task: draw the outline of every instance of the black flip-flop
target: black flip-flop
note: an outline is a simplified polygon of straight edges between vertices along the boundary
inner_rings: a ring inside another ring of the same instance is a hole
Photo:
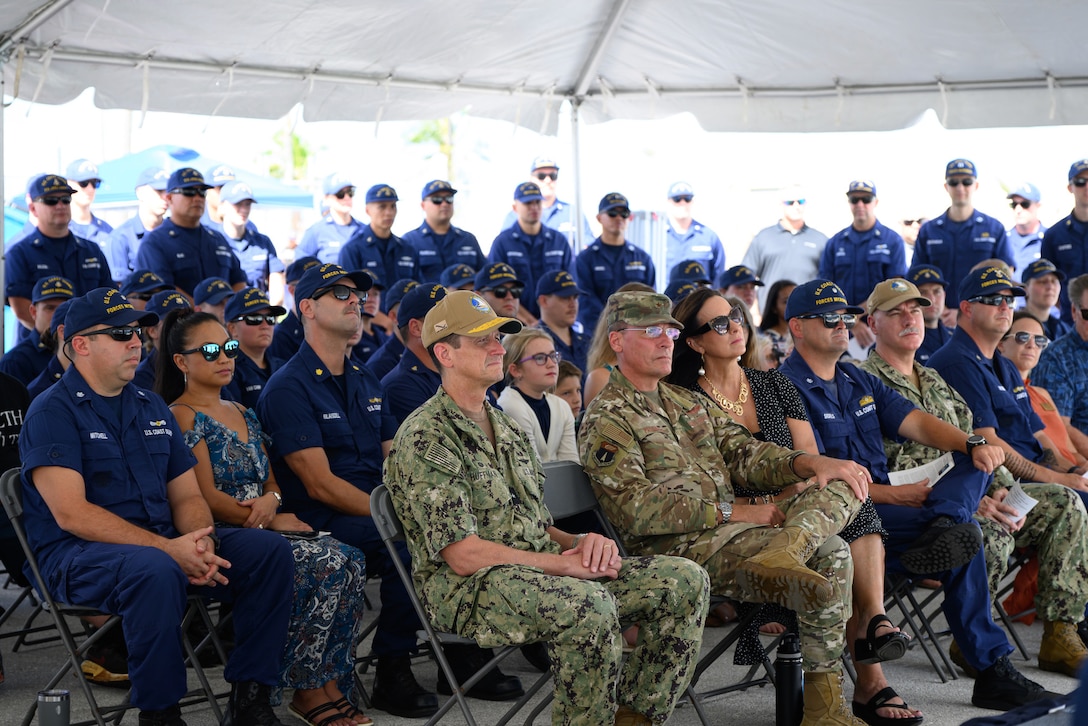
[[[899,659],[905,655],[910,639],[904,632],[890,632],[878,637],[874,634],[881,624],[886,623],[890,626],[894,625],[890,619],[884,613],[873,617],[868,624],[866,637],[855,639],[854,662],[860,664],[872,664]]]
[[[908,704],[891,704],[887,702],[900,696],[889,686],[876,693],[865,705],[857,702],[852,702],[853,714],[871,726],[915,726],[923,721],[924,716],[914,716],[906,718],[890,718],[876,713],[881,708],[893,708],[910,711]]]

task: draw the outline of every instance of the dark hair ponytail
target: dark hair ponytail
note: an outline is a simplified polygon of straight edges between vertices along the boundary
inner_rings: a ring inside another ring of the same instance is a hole
[[[161,331],[154,389],[168,403],[172,403],[185,392],[185,377],[174,361],[173,355],[191,347],[191,331],[202,323],[210,321],[223,324],[215,315],[205,312],[198,312],[188,308],[173,309],[164,320]]]

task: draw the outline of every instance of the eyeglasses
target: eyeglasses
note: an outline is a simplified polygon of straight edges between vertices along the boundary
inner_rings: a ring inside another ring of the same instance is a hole
[[[340,301],[348,301],[353,294],[361,302],[365,302],[368,296],[366,292],[341,284],[336,284],[315,292],[310,298],[316,300],[331,292],[334,298]]]
[[[175,189],[170,192],[172,194],[179,194],[187,198],[200,197],[202,198],[206,196],[206,189],[197,187],[195,188],[189,187],[191,188],[185,188]]]
[[[802,198],[800,199],[788,200],[784,200],[783,204],[788,206],[799,205],[805,205],[806,199]]]
[[[542,181],[548,179],[555,182],[558,178],[558,172],[538,172],[533,175],[537,180]]]
[[[616,332],[629,332],[633,331],[644,332],[645,337],[653,339],[659,338],[663,335],[674,341],[679,337],[681,332],[678,328],[662,326],[651,326],[640,328],[623,328]]]
[[[625,219],[629,218],[631,213],[629,209],[625,208],[620,208],[618,209],[611,209],[607,211],[607,216],[612,218],[619,217]]]
[[[137,326],[135,327],[116,327],[103,329],[79,334],[85,337],[101,335],[109,335],[114,341],[121,342],[132,340],[133,335],[140,336],[142,331],[141,327]]]
[[[958,178],[946,179],[946,184],[950,187],[957,187],[961,185],[968,187],[975,185],[975,179],[972,177],[967,177],[965,178]]]
[[[848,329],[853,328],[857,322],[857,315],[849,313],[830,313],[818,314],[799,315],[797,317],[801,319],[821,319],[825,328],[832,329],[836,328],[840,322]]]
[[[693,195],[679,195],[671,198],[674,203],[691,203],[693,199]]]
[[[1026,345],[1029,341],[1034,341],[1036,347],[1042,350],[1046,349],[1051,341],[1044,335],[1034,335],[1025,331],[1021,331],[1016,333],[1005,336],[1005,339],[1011,339],[1020,345]]]
[[[524,291],[524,287],[516,286],[511,286],[507,287],[502,287],[493,289],[490,291],[497,299],[505,299],[509,294],[516,298],[520,298]]]
[[[1076,177],[1069,182],[1076,187],[1083,187],[1088,184],[1088,177]]]
[[[743,311],[739,308],[733,308],[729,314],[715,317],[692,332],[689,336],[696,336],[704,334],[712,330],[718,334],[723,336],[727,334],[731,323],[736,325],[742,329],[748,328],[747,320]]]
[[[356,189],[354,186],[338,190],[334,195],[338,199],[344,200],[345,196],[350,197],[354,197]]]
[[[849,197],[849,204],[852,205],[859,204],[859,203],[867,205],[873,201],[874,197],[870,195],[861,195],[859,196],[855,196]]]
[[[434,196],[428,198],[431,203],[435,205],[447,204],[451,205],[455,202],[453,196]]]
[[[1018,207],[1022,208],[1026,210],[1030,208],[1033,203],[1027,199],[1022,201],[1010,201],[1010,208],[1014,210]]]
[[[96,190],[99,188],[102,182],[98,179],[94,179],[90,180],[77,182],[78,186],[85,189],[89,186],[93,186]]]
[[[49,206],[56,206],[57,204],[70,205],[72,201],[70,196],[65,196],[61,197],[41,197],[34,201]]]
[[[989,306],[998,307],[1003,303],[1007,306],[1011,307],[1014,302],[1015,297],[1011,295],[1005,295],[996,294],[992,295],[971,297],[967,302],[980,303]]]
[[[562,354],[558,351],[554,351],[551,353],[540,353],[520,359],[517,363],[524,363],[531,360],[540,366],[545,366],[550,360],[557,364],[562,360]]]
[[[263,315],[259,314],[248,314],[238,316],[231,321],[236,322],[244,321],[247,326],[258,326],[264,323],[273,326],[277,324],[277,316],[269,314]]]
[[[236,357],[240,349],[240,345],[238,341],[234,339],[229,339],[224,344],[214,343],[207,343],[198,347],[186,350],[180,351],[180,354],[185,355],[199,352],[206,361],[211,362],[217,361],[221,354],[226,356],[229,360]]]

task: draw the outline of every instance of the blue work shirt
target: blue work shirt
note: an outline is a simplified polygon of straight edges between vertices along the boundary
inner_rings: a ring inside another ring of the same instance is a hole
[[[275,327],[271,345],[266,351],[266,356],[272,356],[287,362],[298,350],[304,339],[304,333],[301,322],[294,309],[291,309],[283,319]]]
[[[591,341],[588,336],[570,329],[569,334],[572,342],[568,346],[555,332],[548,327],[544,321],[540,320],[536,326],[548,333],[553,340],[556,349],[562,356],[562,360],[569,361],[583,371],[583,381],[587,371],[587,357]]]
[[[414,247],[405,243],[400,237],[391,233],[389,237],[384,239],[377,236],[368,225],[364,225],[341,249],[338,262],[345,270],[351,271],[367,269],[373,272],[381,282],[388,284],[401,279],[420,279],[419,256]]]
[[[372,331],[369,335],[364,331],[359,342],[352,349],[352,358],[359,363],[366,363],[382,346],[390,335],[386,333],[380,328],[376,326],[372,326]]]
[[[1059,338],[1043,352],[1031,374],[1031,383],[1048,391],[1062,416],[1069,417],[1073,426],[1083,432],[1088,430],[1088,345],[1075,330]]]
[[[974,265],[987,259],[998,258],[1013,266],[1016,262],[1003,226],[995,219],[976,210],[965,222],[956,222],[950,219],[947,211],[938,217],[928,221],[921,226],[916,240],[913,264],[929,264],[938,267],[950,284],[946,290],[946,306],[958,307],[958,285]]]
[[[85,224],[75,222],[74,220],[69,222],[69,230],[78,237],[92,242],[105,249],[108,243],[113,227],[103,220],[92,214],[90,222]]]
[[[23,464],[22,473],[25,527],[44,573],[66,573],[69,560],[80,552],[83,540],[61,529],[32,481],[37,467],[57,466],[76,471],[82,478],[87,501],[103,508],[130,523],[169,539],[178,536],[167,494],[167,483],[193,468],[197,460],[185,444],[172,413],[159,396],[129,384],[120,393],[120,420],[111,405],[93,391],[73,364],[56,384],[30,403],[19,444]]]
[[[332,473],[368,493],[381,483],[383,461],[382,442],[393,439],[398,424],[385,405],[380,383],[370,371],[347,360],[341,382],[337,380],[305,340],[298,353],[271,377],[258,401],[256,409],[264,431],[272,437],[271,457],[276,479],[282,490],[286,507],[308,522],[307,515],[327,513],[328,507],[310,497],[301,480],[286,463],[284,457],[301,450],[317,447],[324,449]]]
[[[331,215],[327,215],[309,227],[304,234],[296,249],[296,259],[306,256],[315,256],[323,263],[338,263],[343,246],[356,234],[366,226],[352,217],[347,225],[340,225]]]
[[[952,334],[952,330],[938,322],[937,327],[932,329],[927,327],[925,331],[923,343],[915,353],[915,358],[921,365],[928,365],[928,362],[932,355],[951,339]]]
[[[537,280],[551,272],[564,270],[573,275],[573,257],[569,241],[557,230],[542,225],[539,233],[531,235],[522,230],[518,222],[501,232],[493,242],[489,254],[488,263],[504,262],[513,268],[518,278],[526,285],[519,302],[521,307],[537,318],[540,314],[536,293]]]
[[[1022,273],[1030,263],[1041,257],[1042,241],[1047,230],[1046,226],[1040,223],[1036,231],[1027,235],[1021,235],[1017,230],[1015,225],[1006,231],[1007,237],[1014,256],[1015,266],[1017,273]]]
[[[441,385],[441,377],[439,373],[430,369],[410,349],[406,349],[395,368],[382,378],[381,383],[388,407],[399,425],[413,412],[433,396]]]
[[[223,236],[238,259],[247,281],[247,285],[267,292],[269,288],[269,276],[273,273],[283,273],[286,267],[278,257],[275,246],[268,237],[247,228],[241,239],[234,239],[224,233]]]
[[[576,260],[576,278],[579,288],[585,292],[579,299],[579,320],[584,331],[592,331],[610,295],[627,282],[640,282],[655,288],[656,270],[650,255],[639,247],[625,240],[622,246],[605,245],[599,236],[588,248],[580,253]]]
[[[844,292],[848,301],[854,305],[864,305],[876,284],[893,277],[904,277],[907,271],[904,242],[898,233],[877,221],[871,229],[862,232],[850,226],[838,232],[829,239],[821,255],[818,277],[834,281]]]
[[[132,382],[139,387],[149,390],[153,390],[157,372],[156,368],[159,350],[154,347],[147,351],[138,365]]]
[[[383,344],[366,362],[366,366],[380,381],[396,367],[406,349],[400,339],[395,335],[391,334]]]
[[[114,287],[114,282],[105,254],[97,244],[80,238],[70,232],[63,238],[48,237],[36,229],[32,234],[13,246],[7,251],[5,264],[6,296],[32,299],[34,287],[39,279],[49,276],[61,276],[73,282],[75,296],[79,296],[99,287]]]
[[[716,283],[722,272],[726,269],[724,248],[717,234],[709,228],[693,219],[686,233],[681,233],[672,226],[671,221],[667,226],[666,235],[666,268],[671,270],[678,264],[686,260],[696,260],[703,264],[712,283]]]
[[[475,271],[481,270],[488,263],[475,235],[452,225],[446,234],[437,234],[425,220],[418,228],[410,231],[403,236],[403,241],[414,248],[418,254],[420,281],[424,283],[437,283],[443,270],[454,264],[466,264]],[[390,284],[394,280],[384,280]]]
[[[573,219],[574,210],[572,205],[557,199],[551,206],[542,208],[541,222],[544,226],[557,231],[565,237],[572,248],[575,244],[575,227]],[[518,219],[515,211],[511,210],[507,214],[502,224],[502,229],[508,229],[517,223]],[[583,215],[583,245],[593,238],[592,230],[587,219]]]
[[[27,337],[21,340],[0,358],[0,372],[5,373],[19,380],[24,386],[28,386],[43,370],[48,364],[50,358],[55,357],[54,352],[42,344],[40,334],[36,329],[31,329]]]
[[[138,249],[136,263],[138,269],[150,269],[157,274],[169,285],[179,289],[191,297],[195,288],[201,281],[210,277],[222,277],[232,286],[246,282],[246,276],[230,245],[222,235],[201,225],[194,228],[182,227],[167,218],[161,226],[146,234]]]
[[[994,428],[1000,437],[1022,456],[1032,462],[1038,461],[1044,452],[1035,437],[1034,433],[1043,429],[1043,424],[1032,408],[1029,396],[1019,372],[1013,363],[996,351],[992,360],[985,357],[971,337],[958,327],[948,342],[930,358],[928,365],[939,373],[966,401],[974,417],[973,428]]]
[[[1049,260],[1070,279],[1088,272],[1088,223],[1080,221],[1072,213],[1046,231],[1041,247],[1041,256]],[[1072,313],[1066,285],[1062,284],[1060,293],[1059,305],[1062,322],[1072,323]]]
[[[31,382],[27,387],[28,394],[32,400],[56,383],[63,376],[64,371],[58,358],[54,355],[50,359],[45,369],[35,378]]]
[[[104,249],[107,255],[110,267],[119,283],[131,272],[135,270],[136,259],[139,246],[148,231],[138,215],[126,221],[113,230]]]
[[[883,444],[883,437],[901,441],[899,430],[905,418],[916,409],[915,405],[874,376],[849,363],[837,362],[833,388],[815,374],[795,349],[778,370],[793,382],[804,400],[817,440],[819,450],[827,456],[854,461],[869,470],[874,482],[887,484],[889,480],[887,456]]]
[[[10,249],[13,245],[37,232],[37,227],[32,221],[28,220],[24,224],[21,229],[10,237],[5,242],[5,250]]]
[[[261,369],[250,357],[240,350],[235,360],[235,372],[232,381],[222,389],[229,392],[231,399],[240,403],[247,408],[255,408],[260,395],[272,374],[284,365],[284,360],[265,354],[266,367]]]

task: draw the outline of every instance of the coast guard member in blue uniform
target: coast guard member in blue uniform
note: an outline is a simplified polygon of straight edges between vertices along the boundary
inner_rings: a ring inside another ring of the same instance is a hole
[[[352,216],[353,198],[356,192],[356,186],[350,178],[338,172],[329,175],[322,181],[323,205],[329,212],[308,228],[304,234],[296,249],[296,257],[307,256],[317,257],[322,263],[337,262],[342,247],[365,226]]]
[[[125,277],[120,287],[121,292],[137,310],[143,310],[154,295],[159,292],[172,289],[160,276],[149,270],[136,270]]]
[[[946,327],[940,318],[945,309],[946,291],[948,284],[937,267],[930,265],[913,265],[904,278],[916,285],[923,297],[929,301],[930,305],[922,309],[925,329],[923,343],[915,353],[915,359],[923,365],[927,365],[931,356],[952,338],[952,330]]]
[[[102,183],[97,165],[86,159],[78,159],[67,167],[66,175],[69,185],[76,189],[71,205],[72,219],[68,228],[78,237],[98,244],[101,248],[106,249],[113,227],[92,213],[90,207],[94,202],[97,190]]]
[[[987,259],[998,258],[1013,266],[1016,262],[1003,225],[997,220],[974,209],[972,198],[978,187],[976,166],[968,159],[955,159],[947,163],[945,188],[952,204],[942,215],[923,224],[916,239],[913,263],[936,265],[953,285],[958,285],[972,267]],[[958,306],[959,299],[953,287],[948,292],[948,307]]]
[[[159,322],[145,327],[143,332],[150,344],[143,358],[138,365],[132,382],[139,387],[150,390],[154,388],[157,372],[157,361],[161,340],[162,323],[170,311],[176,309],[192,309],[192,302],[180,293],[171,289],[157,293],[149,300],[145,309],[158,315]]]
[[[446,180],[432,180],[423,187],[421,205],[425,218],[421,226],[404,234],[403,241],[418,250],[421,282],[438,282],[444,269],[456,264],[463,264],[475,270],[482,268],[487,260],[473,234],[452,225],[451,221],[454,213],[454,198],[457,192]]]
[[[450,266],[443,270],[438,282],[450,292],[463,289],[474,290],[474,279],[477,273],[476,269],[464,264],[456,264]]]
[[[1068,188],[1074,199],[1074,206],[1070,214],[1049,228],[1044,236],[1040,252],[1042,257],[1051,261],[1070,278],[1077,277],[1088,272],[1088,159],[1082,159],[1073,163],[1068,172]],[[1063,288],[1060,295],[1059,307],[1062,321],[1071,324],[1073,318],[1067,291]]]
[[[396,218],[398,197],[396,191],[388,184],[377,184],[368,189],[366,195],[366,210],[371,222],[363,226],[340,250],[339,265],[349,270],[367,269],[374,273],[378,279],[384,280],[405,278],[419,279],[420,272],[418,251],[392,232],[392,226]]]
[[[252,204],[257,202],[249,185],[241,181],[233,181],[225,184],[220,191],[219,198],[220,230],[234,252],[246,276],[248,285],[268,293],[271,298],[283,300],[285,265],[279,258],[275,247],[270,238],[248,227]]]
[[[399,330],[399,307],[405,295],[421,283],[410,279],[402,279],[394,282],[383,299],[383,311],[392,323],[391,333],[381,346],[365,363],[366,367],[380,380],[396,366],[405,349]]]
[[[579,287],[585,293],[580,300],[579,320],[584,331],[592,331],[610,295],[627,282],[638,282],[655,287],[656,271],[650,255],[641,248],[627,241],[624,236],[630,213],[630,206],[626,197],[614,192],[602,197],[597,218],[602,227],[602,233],[592,244],[577,256],[575,278]]]
[[[131,271],[136,269],[136,256],[140,243],[147,232],[157,228],[162,224],[167,208],[165,193],[169,177],[168,170],[153,167],[143,170],[137,180],[135,189],[138,205],[137,214],[114,229],[105,248],[111,269],[119,282]]]
[[[690,184],[680,181],[671,185],[668,190],[666,266],[671,269],[681,261],[694,260],[703,264],[709,280],[715,280],[725,269],[725,254],[723,246],[718,236],[713,230],[694,219],[692,213],[692,207],[694,192]]]
[[[229,709],[234,725],[279,725],[269,705],[270,687],[277,686],[293,591],[293,560],[288,542],[276,533],[255,529],[224,529],[217,532],[193,471],[195,461],[162,398],[130,384],[140,356],[139,326],[155,324],[158,315],[135,310],[115,288],[100,288],[72,301],[66,320],[68,351],[74,361],[60,381],[30,404],[20,441],[26,531],[55,598],[122,616],[133,704],[141,709],[140,723],[182,724],[177,703],[187,689],[180,625],[188,592],[234,604],[235,647],[223,673],[232,686]]]
[[[544,226],[557,231],[564,236],[573,250],[576,242],[575,227],[573,218],[574,206],[557,198],[557,181],[559,177],[559,166],[553,157],[545,155],[536,157],[530,166],[530,182],[537,185],[543,197],[541,222]],[[583,230],[582,245],[587,244],[593,236],[588,220],[583,216],[581,221]],[[501,229],[508,229],[518,221],[516,210],[510,210],[504,219]]]
[[[268,351],[268,355],[287,361],[299,348],[303,339],[303,334],[301,322],[292,308],[275,328],[272,344]],[[321,264],[317,257],[307,256],[298,257],[288,266],[285,275],[287,292],[293,296],[296,285],[306,271],[311,268]]]
[[[248,408],[254,408],[264,387],[271,375],[283,365],[285,361],[266,354],[271,343],[277,319],[286,313],[285,308],[271,304],[267,295],[258,288],[250,287],[236,293],[226,304],[224,317],[229,335],[239,341],[240,353],[235,360],[235,372],[231,383],[224,387],[231,393],[230,397]]]
[[[572,329],[578,317],[579,300],[583,292],[577,285],[573,277],[564,270],[558,270],[541,277],[537,284],[536,293],[541,314],[538,326],[552,337],[556,350],[562,355],[562,360],[569,361],[583,371],[583,376],[587,371],[587,359],[590,342],[589,336]]]
[[[74,297],[74,288],[71,281],[58,275],[41,278],[35,286],[30,310],[34,325],[29,335],[14,346],[0,359],[0,371],[17,379],[26,387],[43,371],[53,357],[56,349],[55,342],[48,332],[54,329],[51,324],[56,310],[66,301]]]
[[[400,332],[405,344],[405,349],[396,367],[381,379],[385,400],[399,427],[409,415],[433,396],[441,385],[441,376],[421,342],[423,321],[426,315],[448,293],[441,284],[430,283],[414,286],[402,299],[397,317]]]
[[[1047,229],[1040,221],[1038,217],[1041,204],[1041,193],[1034,184],[1024,182],[1012,190],[1007,196],[1013,213],[1014,225],[1007,229],[1007,237],[1015,258],[1015,267],[1018,273],[1023,273],[1031,262],[1040,258],[1042,241]]]

